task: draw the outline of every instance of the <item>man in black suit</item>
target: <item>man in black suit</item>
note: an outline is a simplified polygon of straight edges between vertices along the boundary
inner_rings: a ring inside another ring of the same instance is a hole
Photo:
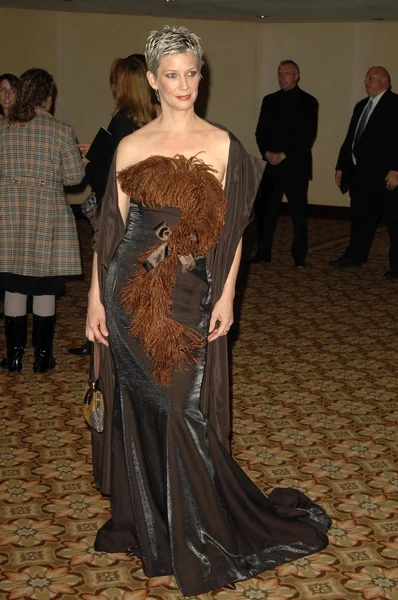
[[[358,267],[368,259],[374,233],[381,215],[385,218],[390,237],[390,269],[384,274],[398,279],[398,195],[394,191],[398,185],[398,95],[392,92],[390,76],[384,67],[373,67],[366,73],[365,86],[368,97],[356,104],[346,138],[340,150],[336,168],[336,183],[344,194],[349,188],[351,203],[351,228],[349,245],[341,258],[331,261],[330,265],[335,268]]]
[[[312,157],[311,150],[317,134],[318,114],[318,100],[299,88],[300,71],[298,65],[293,60],[283,60],[278,69],[279,91],[264,97],[256,131],[256,139],[260,152],[267,164],[255,206],[258,226],[258,243],[257,252],[252,262],[270,262],[273,238],[280,204],[285,193],[287,198],[294,231],[291,251],[296,267],[305,267],[307,248],[307,219],[308,185],[312,175]]]

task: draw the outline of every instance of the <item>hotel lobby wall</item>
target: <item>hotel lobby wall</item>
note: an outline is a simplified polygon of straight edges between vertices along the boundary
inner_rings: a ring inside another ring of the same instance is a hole
[[[106,126],[112,114],[113,104],[108,82],[110,64],[115,57],[142,51],[149,31],[162,27],[165,23],[178,25],[185,24],[201,37],[210,72],[207,118],[229,127],[252,153],[257,153],[254,133],[263,95],[277,90],[276,68],[280,60],[290,58],[299,62],[302,72],[301,87],[317,97],[320,103],[319,133],[314,148],[314,179],[310,187],[310,203],[346,207],[349,198],[340,194],[334,183],[334,168],[339,147],[342,143],[355,102],[364,97],[363,78],[368,67],[375,64],[382,64],[390,71],[393,81],[398,81],[398,64],[395,59],[398,49],[398,23],[243,23],[228,21],[189,20],[149,17],[8,9],[0,9],[1,36],[0,41],[0,72],[11,71],[19,75],[24,70],[33,66],[45,67],[54,75],[58,88],[56,117],[71,123],[81,141],[90,141],[101,125]],[[83,190],[69,195],[71,203],[80,203],[88,192]]]

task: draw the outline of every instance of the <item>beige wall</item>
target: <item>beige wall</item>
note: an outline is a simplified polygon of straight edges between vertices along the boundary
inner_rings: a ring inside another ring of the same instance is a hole
[[[320,103],[319,135],[314,148],[314,178],[310,190],[310,203],[330,205],[347,205],[348,197],[342,197],[333,182],[335,160],[347,128],[354,103],[364,96],[363,78],[368,66],[380,64],[388,68],[394,81],[398,81],[398,23],[356,23],[266,24],[192,20],[173,20],[173,24],[184,24],[201,36],[211,74],[207,117],[228,126],[253,154],[257,152],[254,133],[263,95],[277,90],[276,69],[281,58],[292,58],[300,64],[302,74],[301,87],[316,96]],[[9,71],[18,74],[34,65],[46,68],[55,76],[59,91],[56,110],[57,117],[73,125],[80,141],[90,141],[100,126],[109,123],[112,110],[112,101],[108,84],[109,67],[115,57],[142,51],[149,31],[164,26],[165,20],[161,18],[0,9],[0,72]],[[80,202],[86,193],[70,195],[71,202]]]

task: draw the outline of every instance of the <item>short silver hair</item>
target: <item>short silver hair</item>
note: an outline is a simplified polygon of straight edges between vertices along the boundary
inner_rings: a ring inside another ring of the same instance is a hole
[[[167,55],[191,52],[197,60],[199,69],[201,69],[203,62],[203,51],[200,42],[200,38],[195,34],[191,32],[185,27],[171,27],[166,25],[161,31],[154,30],[150,34],[147,40],[145,50],[145,57],[148,70],[156,76],[162,58]]]

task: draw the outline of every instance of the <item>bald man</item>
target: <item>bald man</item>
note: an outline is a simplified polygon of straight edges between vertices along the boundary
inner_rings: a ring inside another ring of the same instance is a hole
[[[369,69],[365,78],[365,87],[368,97],[358,103],[354,109],[347,135],[339,153],[335,177],[336,183],[343,193],[349,190],[351,202],[351,231],[349,245],[340,259],[330,261],[330,265],[336,268],[359,267],[367,261],[373,239],[373,235],[381,216],[384,217],[390,236],[389,268],[385,275],[398,279],[398,99],[398,95],[391,91],[391,77],[385,68],[376,66]]]

